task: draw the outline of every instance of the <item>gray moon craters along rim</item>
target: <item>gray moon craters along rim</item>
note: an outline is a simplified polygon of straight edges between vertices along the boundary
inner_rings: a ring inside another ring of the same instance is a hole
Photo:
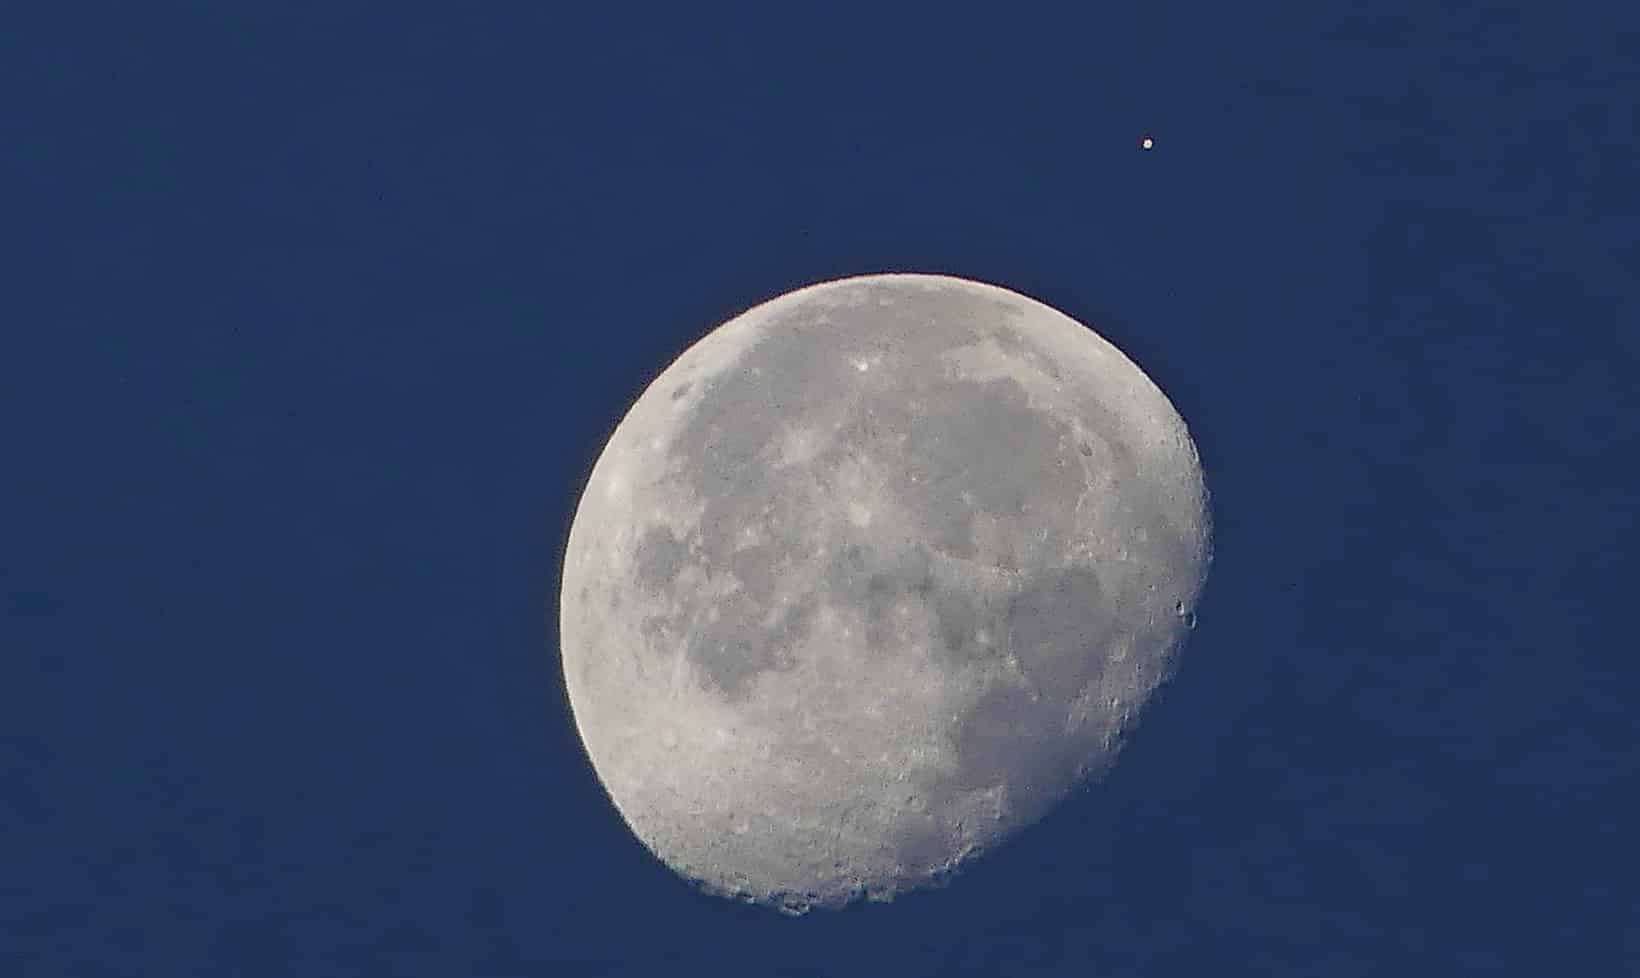
[[[669,867],[708,891],[794,912],[878,899],[946,880],[966,861],[1039,818],[1056,802],[1109,767],[1145,700],[1171,672],[1211,561],[1207,495],[1195,447],[1174,407],[1140,369],[1096,333],[1042,303],[999,287],[944,276],[885,273],[811,285],[751,309],[703,337],[654,380],[618,425],[591,471],[570,530],[559,598],[563,672],[582,743],[607,792],[637,837]]]

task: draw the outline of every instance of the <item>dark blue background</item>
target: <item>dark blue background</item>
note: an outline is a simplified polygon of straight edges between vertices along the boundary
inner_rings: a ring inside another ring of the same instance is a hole
[[[652,5],[590,13],[555,4],[330,3],[109,4],[13,11],[0,54],[0,234],[7,243],[0,363],[0,643],[0,971],[8,976],[1157,975],[1632,975],[1640,956],[1633,832],[1637,770],[1633,606],[1637,387],[1636,18],[1581,4],[1210,4],[1002,7]],[[648,380],[696,337],[742,308],[820,278],[888,269],[960,273],[1028,292],[1095,326],[1152,374],[1193,426],[1215,496],[1218,557],[1185,664],[1108,780],[944,891],[797,921],[693,894],[629,835],[585,762],[560,688],[552,597],[572,505],[603,439]]]

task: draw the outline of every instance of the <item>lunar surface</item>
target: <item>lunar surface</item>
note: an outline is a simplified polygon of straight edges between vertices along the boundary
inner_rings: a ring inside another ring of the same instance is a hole
[[[795,913],[893,896],[950,879],[965,863],[1031,823],[1109,767],[1147,698],[1172,672],[1211,559],[1208,499],[1195,447],[1173,405],[1133,362],[1085,326],[1032,299],[995,286],[944,276],[898,274],[855,277],[803,288],[751,309],[704,336],[653,381],[618,425],[589,475],[569,534],[559,598],[563,674],[590,763],[635,835],[665,864],[706,891]]]

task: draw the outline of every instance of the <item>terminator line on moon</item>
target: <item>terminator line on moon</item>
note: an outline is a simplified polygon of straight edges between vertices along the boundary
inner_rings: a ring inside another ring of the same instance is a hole
[[[936,275],[883,274],[810,285],[748,310],[702,338],[649,385],[614,431],[585,485],[567,542],[560,597],[561,654],[568,695],[585,749],[608,794],[637,837],[668,866],[709,892],[796,912],[894,895],[948,879],[965,861],[1040,818],[1054,803],[1107,769],[1147,697],[1171,673],[1211,561],[1208,501],[1196,450],[1175,408],[1133,362],[1089,329],[1042,303],[996,286]]]

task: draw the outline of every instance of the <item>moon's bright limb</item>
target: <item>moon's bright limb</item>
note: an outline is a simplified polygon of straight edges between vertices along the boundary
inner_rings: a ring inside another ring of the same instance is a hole
[[[1138,367],[1095,333],[1042,303],[995,286],[943,276],[895,274],[844,279],[803,288],[745,312],[699,340],[649,386],[616,429],[591,472],[570,532],[559,599],[563,670],[578,729],[598,776],[637,837],[666,864],[706,889],[794,912],[894,894],[945,879],[968,858],[1026,825],[1113,761],[1123,732],[1175,662],[1211,559],[1207,495],[1195,448],[1176,410]]]

